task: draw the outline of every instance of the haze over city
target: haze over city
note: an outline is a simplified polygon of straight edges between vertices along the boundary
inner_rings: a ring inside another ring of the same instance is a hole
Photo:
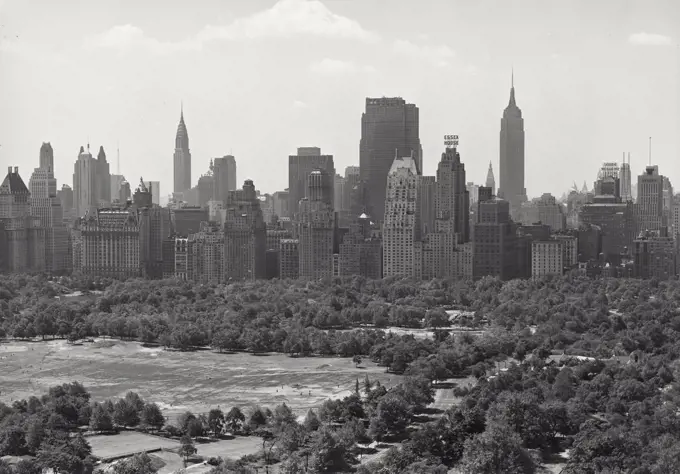
[[[366,97],[399,96],[419,107],[424,174],[434,174],[446,133],[458,134],[469,181],[483,183],[490,160],[498,170],[500,116],[508,102],[511,71],[514,67],[517,102],[526,121],[526,186],[529,197],[549,192],[559,196],[576,182],[591,185],[602,161],[620,161],[622,152],[631,152],[633,177],[641,173],[648,160],[648,137],[653,136],[653,161],[674,183],[680,179],[680,46],[680,5],[674,1],[469,2],[436,0],[380,2],[376,1],[298,0],[232,2],[122,1],[75,2],[0,0],[0,165],[22,165],[26,177],[34,167],[42,140],[53,143],[57,184],[70,183],[80,145],[104,146],[114,173],[119,143],[121,173],[134,183],[140,178],[160,181],[163,197],[171,192],[174,142],[181,102],[191,139],[193,181],[207,171],[210,158],[232,153],[238,162],[238,183],[249,177],[263,193],[287,188],[287,156],[301,146],[316,146],[335,157],[336,170],[359,163],[360,119]]]

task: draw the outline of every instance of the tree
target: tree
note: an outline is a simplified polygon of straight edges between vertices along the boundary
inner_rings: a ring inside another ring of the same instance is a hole
[[[327,428],[321,428],[317,433],[312,449],[314,455],[310,463],[311,471],[320,473],[327,472],[340,472],[348,468],[345,458],[346,451],[344,445],[338,440],[337,435]]]
[[[407,402],[401,397],[397,395],[387,395],[378,403],[376,411],[371,418],[369,428],[369,434],[373,437],[378,440],[389,434],[395,434],[403,432],[410,422],[411,416],[410,410]]]
[[[214,436],[217,437],[222,431],[225,425],[225,418],[223,412],[219,408],[210,410],[208,417],[208,425]]]
[[[154,474],[158,472],[158,469],[154,466],[150,456],[146,453],[141,453],[133,456],[132,458],[115,463],[112,469],[112,474]]]
[[[13,474],[13,471],[9,463],[8,463],[4,460],[0,459],[0,474]]]
[[[364,390],[366,395],[369,396],[367,395],[371,392],[372,386],[372,385],[369,379],[368,374],[365,375],[364,384]]]
[[[466,441],[463,458],[458,466],[464,474],[495,474],[499,473],[510,474],[533,474],[537,471],[535,465],[530,455],[522,446],[521,438],[508,426],[504,425],[493,424],[488,426],[485,432]]]
[[[135,406],[131,404],[125,399],[119,399],[114,406],[114,420],[117,425],[124,427],[133,427],[138,425],[140,421],[138,413]]]
[[[36,464],[35,460],[29,459],[22,459],[16,464],[14,474],[41,474],[42,471],[40,467]]]
[[[109,432],[113,430],[113,421],[110,415],[102,405],[96,402],[93,407],[91,416],[90,417],[90,423],[89,427],[91,431],[98,432]]]
[[[0,456],[10,455],[13,456],[19,456],[25,453],[26,448],[25,431],[19,426],[4,426],[0,432]]]
[[[241,429],[245,420],[245,416],[242,412],[238,407],[232,407],[225,417],[225,424],[230,433],[234,434],[240,432]]]
[[[319,428],[321,424],[315,412],[311,408],[307,414],[303,423],[306,430],[310,432],[315,431]]]
[[[149,427],[155,430],[159,430],[165,423],[165,419],[159,406],[155,403],[146,403],[142,412],[141,420],[144,425]]]
[[[449,326],[449,318],[445,311],[438,309],[433,309],[428,311],[427,312],[425,318],[425,325],[435,330],[440,327]]]
[[[193,441],[189,436],[185,434],[180,440],[180,447],[178,451],[178,455],[183,458],[184,463],[186,467],[186,465],[190,457],[194,455],[197,451]]]
[[[355,367],[357,367],[361,364],[363,360],[361,356],[357,354],[358,355],[354,355],[352,361],[355,365]]]

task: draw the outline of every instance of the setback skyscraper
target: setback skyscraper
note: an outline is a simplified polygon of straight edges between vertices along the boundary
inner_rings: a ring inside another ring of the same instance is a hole
[[[86,213],[95,211],[98,207],[98,200],[99,194],[97,188],[98,183],[97,162],[89,151],[89,143],[87,152],[81,145],[77,161],[74,166],[73,185],[74,201],[74,205],[76,212],[76,217],[83,217]]]
[[[334,177],[336,173],[332,155],[322,155],[319,147],[302,147],[297,149],[297,155],[289,155],[289,214],[294,220],[299,210],[299,203],[302,198],[307,197],[307,184],[310,173],[317,169],[323,169],[329,176]],[[334,194],[331,190],[331,200]]]
[[[422,149],[419,137],[419,109],[413,104],[407,104],[403,98],[383,98],[366,98],[366,109],[362,116],[361,124],[362,128],[360,146],[360,175],[364,191],[364,206],[367,214],[381,220],[385,214],[386,189],[387,179],[396,156],[413,157],[417,176],[422,174]]]
[[[174,159],[174,184],[173,191],[176,193],[183,193],[191,188],[191,155],[189,147],[189,138],[183,115],[183,108],[182,110],[176,136]]]
[[[513,80],[511,87],[509,105],[505,108],[501,121],[500,144],[500,173],[499,196],[506,200],[510,203],[511,215],[516,216],[522,203],[527,200],[525,185],[525,142],[524,123],[520,108],[516,105],[514,84]]]

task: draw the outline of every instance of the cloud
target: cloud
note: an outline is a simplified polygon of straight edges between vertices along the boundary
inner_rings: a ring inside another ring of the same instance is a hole
[[[345,74],[363,72],[373,72],[376,70],[371,66],[360,66],[350,61],[345,61],[336,59],[324,58],[323,60],[310,64],[310,71],[316,74],[329,75]]]
[[[305,109],[309,108],[309,105],[306,103],[300,100],[294,100],[292,107],[295,109]]]
[[[423,59],[439,67],[446,67],[450,65],[450,60],[455,57],[455,53],[452,49],[445,45],[434,46],[430,45],[418,45],[407,40],[395,40],[393,47],[394,53],[401,54],[415,58]]]
[[[673,41],[671,37],[659,34],[641,32],[630,35],[629,39],[629,43],[636,45],[653,46],[665,46],[672,45]]]
[[[142,49],[155,54],[166,54],[181,51],[200,49],[200,44],[190,40],[178,42],[163,42],[151,37],[146,36],[142,29],[130,24],[115,26],[103,33],[86,39],[86,49],[96,49],[100,48],[111,49],[115,49],[121,52]]]
[[[223,26],[206,26],[198,35],[198,41],[220,40],[255,39],[277,37],[290,37],[298,35],[303,35],[342,39],[351,39],[365,41],[375,41],[380,38],[374,33],[366,30],[356,21],[334,13],[318,0],[280,0],[269,9],[256,13],[248,17],[236,20],[230,24]]]

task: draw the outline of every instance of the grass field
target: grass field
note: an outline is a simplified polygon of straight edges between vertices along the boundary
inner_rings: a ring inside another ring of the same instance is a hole
[[[163,448],[168,449],[178,448],[179,444],[177,441],[135,432],[123,432],[116,435],[100,435],[87,437],[87,440],[92,448],[93,455],[99,458],[104,459],[116,458],[130,454],[145,451],[150,451]]]
[[[166,416],[171,418],[186,410],[201,413],[217,406],[226,411],[235,405],[244,408],[257,404],[270,407],[285,402],[300,415],[329,398],[345,396],[353,391],[357,377],[362,383],[366,373],[373,382],[377,380],[389,387],[398,382],[400,378],[369,362],[356,369],[351,359],[314,357],[306,358],[293,358],[279,354],[256,356],[248,353],[222,354],[206,351],[185,353],[145,347],[138,343],[113,340],[99,340],[81,345],[71,345],[62,340],[43,342],[9,342],[0,344],[0,401],[10,403],[15,400],[45,393],[49,387],[66,382],[77,381],[85,385],[95,400],[124,396],[127,391],[135,391],[146,400],[158,403]]]

